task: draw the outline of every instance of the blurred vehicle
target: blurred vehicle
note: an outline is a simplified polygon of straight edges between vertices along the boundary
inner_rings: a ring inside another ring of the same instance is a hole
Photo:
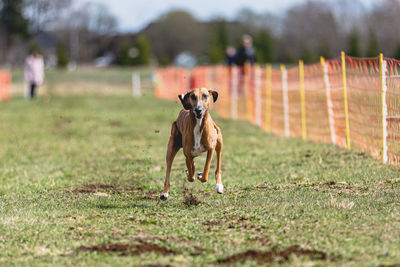
[[[106,53],[106,54],[102,56],[95,59],[94,63],[95,67],[102,68],[107,67],[111,65],[115,59],[115,58],[114,54],[110,53]]]
[[[174,63],[176,65],[182,67],[188,68],[192,68],[197,64],[197,60],[194,54],[190,52],[186,51],[184,51],[176,56]]]

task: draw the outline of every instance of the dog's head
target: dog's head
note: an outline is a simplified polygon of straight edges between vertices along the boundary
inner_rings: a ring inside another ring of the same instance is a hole
[[[194,115],[197,119],[201,119],[205,114],[208,109],[211,102],[211,101],[216,102],[218,97],[218,92],[204,88],[199,88],[192,90],[187,93],[184,95],[182,94],[178,96],[185,110],[193,110]]]

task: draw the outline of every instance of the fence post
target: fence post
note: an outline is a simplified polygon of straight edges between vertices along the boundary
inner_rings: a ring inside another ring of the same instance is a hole
[[[348,107],[348,103],[347,96],[348,98],[347,89],[346,70],[345,54],[342,50],[341,54],[342,68],[343,83],[344,99],[345,118],[346,128],[346,135],[347,147],[349,150],[351,149],[350,136],[349,120]]]
[[[284,123],[285,136],[288,137],[290,136],[290,130],[289,113],[288,92],[287,75],[287,71],[284,65],[282,64],[280,68],[281,68],[282,78],[282,83],[283,103]]]
[[[250,89],[251,75],[251,68],[249,63],[245,63],[244,70],[244,91],[245,97],[246,115],[246,119],[250,122],[252,122],[252,113],[251,100]]]
[[[3,99],[3,89],[5,92],[5,84],[2,71],[0,69],[0,103]]]
[[[231,70],[232,70],[231,75],[231,89],[232,87],[231,94],[231,118],[235,120],[237,120],[238,116],[238,68],[235,66],[233,66]]]
[[[333,110],[333,105],[331,97],[331,90],[328,72],[328,67],[325,61],[324,57],[320,57],[320,60],[323,73],[324,83],[326,93],[327,105],[329,121],[330,129],[331,140],[332,144],[336,145],[335,123],[334,121]]]
[[[255,80],[255,119],[256,125],[261,126],[261,92],[260,88],[261,82],[261,70],[259,66],[260,65],[256,65],[254,70]]]
[[[304,75],[304,62],[301,60],[299,60],[299,79],[300,83],[301,111],[301,116],[302,132],[302,136],[303,140],[306,140],[307,136],[306,125],[306,111],[305,94]]]
[[[140,97],[141,93],[141,87],[140,74],[136,72],[135,71],[132,75],[132,91],[133,97]]]
[[[267,132],[271,132],[271,108],[272,84],[272,66],[271,64],[267,64],[266,67],[266,101],[265,120],[265,128]]]
[[[388,159],[387,152],[387,109],[386,96],[387,86],[386,81],[387,63],[385,59],[384,61],[383,55],[381,52],[380,57],[380,63],[381,85],[381,107],[382,119],[381,117],[382,123],[382,130],[381,157],[381,163],[386,164]]]

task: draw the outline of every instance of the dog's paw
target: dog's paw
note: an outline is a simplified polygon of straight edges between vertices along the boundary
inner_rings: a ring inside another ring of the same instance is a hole
[[[189,171],[188,170],[184,171],[186,172],[187,180],[190,182],[192,182],[196,179],[193,177],[189,177]]]
[[[222,194],[223,194],[223,189],[224,191],[223,186],[223,184],[216,184],[216,189],[217,193]]]
[[[163,193],[160,195],[160,199],[164,201],[167,200],[167,199],[169,195],[168,193]]]
[[[203,173],[198,173],[197,175],[197,179],[203,183],[207,182],[208,179],[205,177],[204,177]]]

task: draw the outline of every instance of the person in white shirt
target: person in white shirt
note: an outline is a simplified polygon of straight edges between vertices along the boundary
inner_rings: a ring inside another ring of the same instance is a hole
[[[44,63],[43,58],[37,51],[33,51],[27,58],[26,57],[24,71],[25,81],[27,82],[28,86],[27,98],[29,99],[33,99],[38,86],[42,84],[44,79]]]

